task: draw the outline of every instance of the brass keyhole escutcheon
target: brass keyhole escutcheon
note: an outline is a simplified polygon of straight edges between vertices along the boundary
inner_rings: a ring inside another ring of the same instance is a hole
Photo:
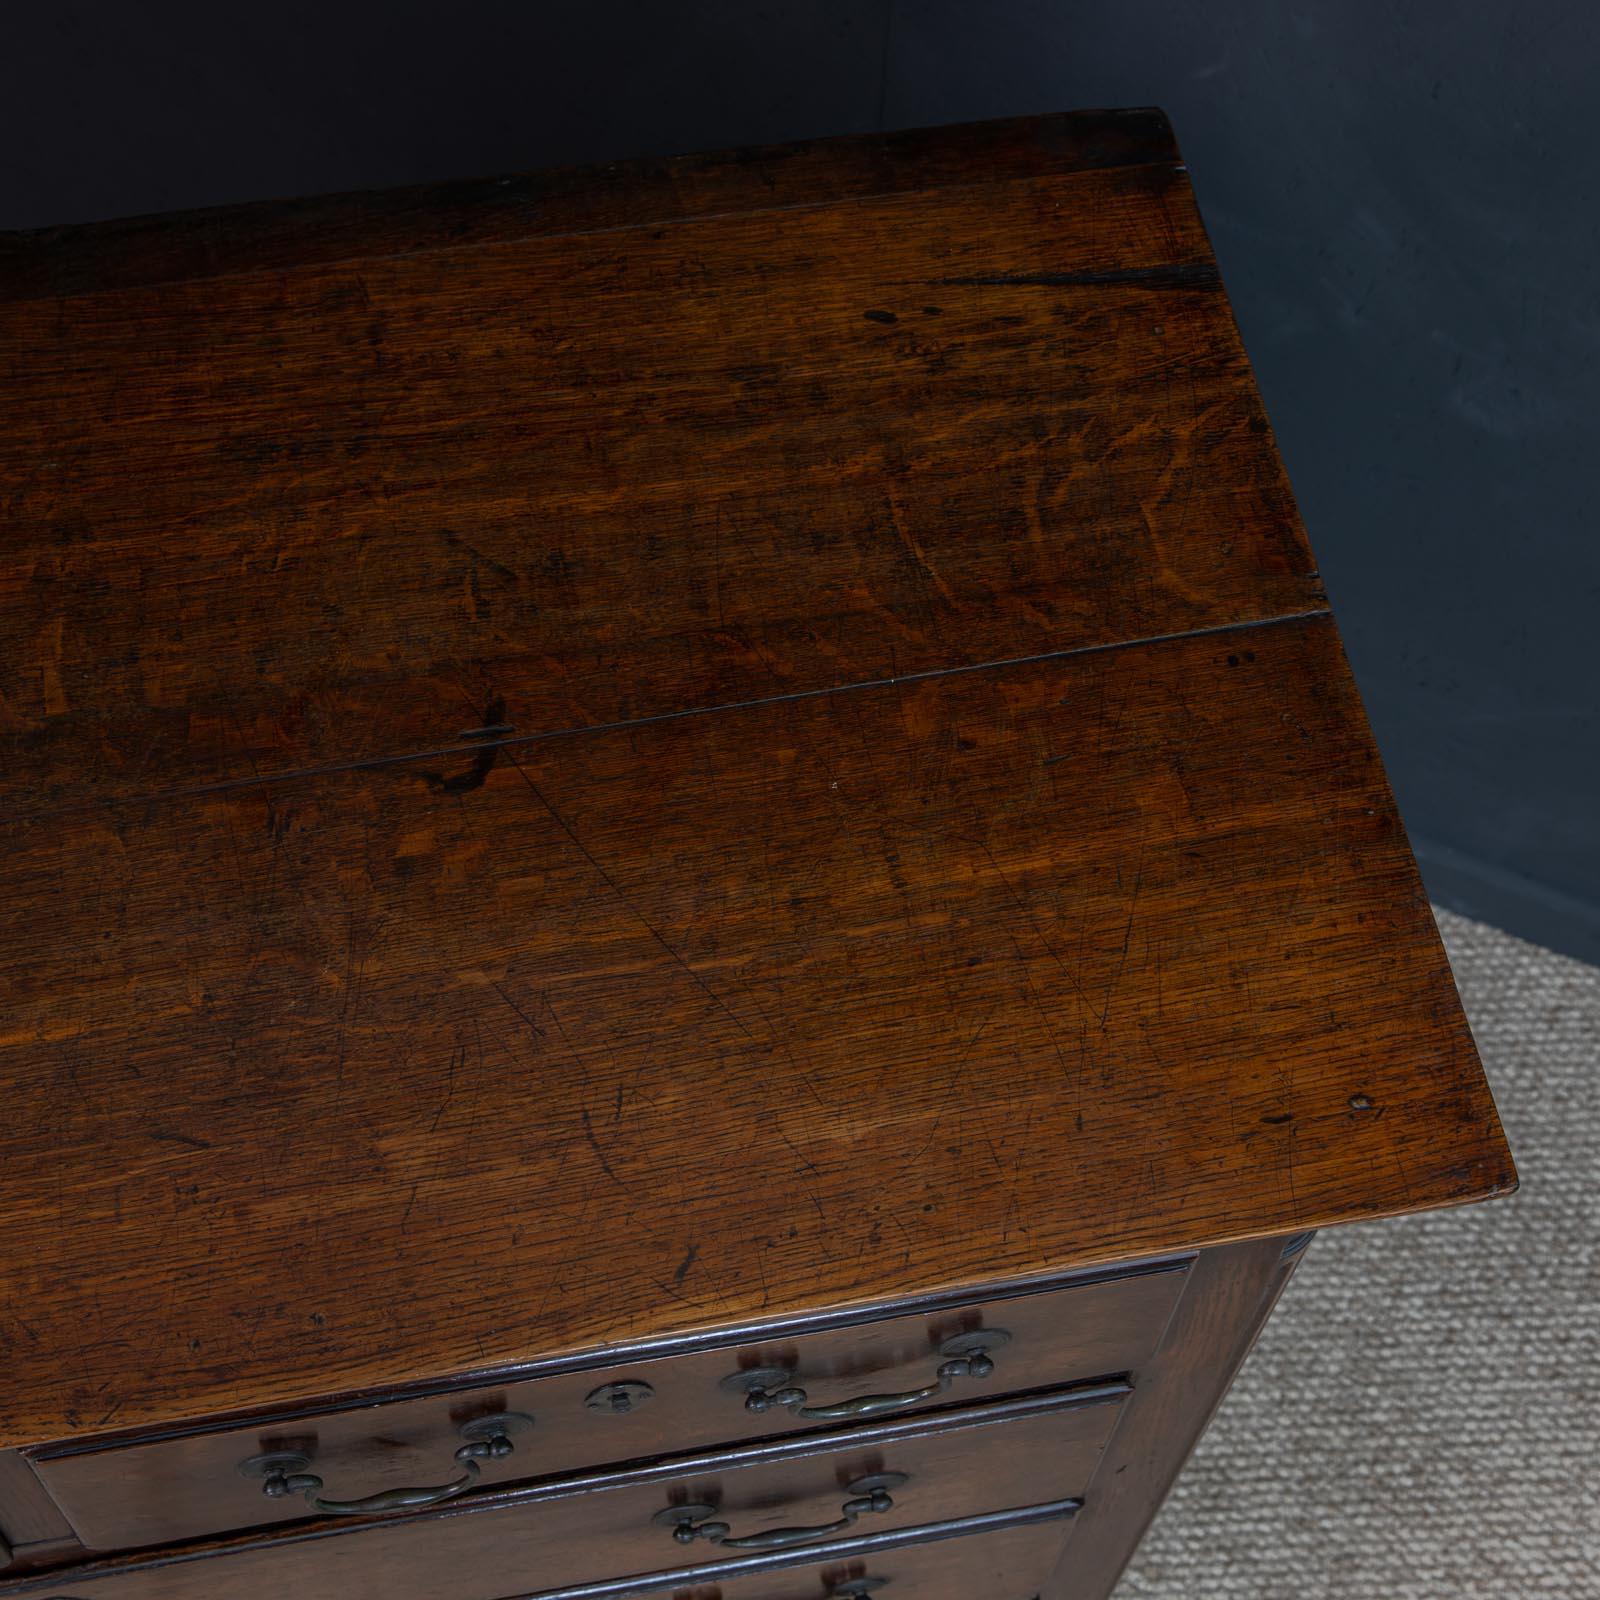
[[[608,1383],[593,1390],[585,1398],[584,1403],[587,1409],[601,1414],[626,1415],[638,1409],[653,1398],[655,1392],[651,1384],[638,1380],[621,1380]]]

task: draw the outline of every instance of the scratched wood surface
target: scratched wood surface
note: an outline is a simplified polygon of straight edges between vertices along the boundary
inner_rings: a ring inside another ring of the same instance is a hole
[[[562,182],[537,218],[511,206],[398,243],[422,202],[371,207],[297,249],[281,210],[13,243],[20,289],[0,311],[7,422],[0,459],[8,559],[0,573],[0,1078],[7,1090],[0,1447],[478,1371],[541,1356],[1483,1197],[1514,1181],[1500,1130],[1182,173],[1160,122],[1083,117],[655,169]]]
[[[0,808],[29,811],[453,745],[485,722],[534,733],[1315,609],[1324,601],[1183,173],[1170,159],[1073,171],[1070,141],[1054,172],[1039,155],[1018,175],[972,156],[946,186],[728,212],[702,192],[704,215],[172,282],[0,305],[0,488],[7,548],[0,591]],[[750,163],[723,168],[748,199]]]
[[[3,1061],[12,1134],[4,1180],[11,1313],[2,1423],[11,1441],[512,1361],[530,1354],[1466,1199],[1507,1186],[1508,1160],[1417,877],[1326,618],[1086,654],[493,748],[478,786],[449,793],[420,761],[24,821],[0,829],[0,954],[10,982]]]

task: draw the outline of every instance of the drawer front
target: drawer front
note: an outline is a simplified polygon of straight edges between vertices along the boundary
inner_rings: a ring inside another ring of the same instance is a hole
[[[729,1451],[491,1495],[388,1521],[279,1530],[205,1551],[152,1553],[0,1585],[0,1597],[42,1594],[88,1600],[260,1600],[338,1596],[340,1600],[492,1600],[631,1579],[635,1589],[653,1574],[656,1587],[682,1572],[692,1585],[722,1568],[774,1555],[799,1559],[858,1539],[1083,1498],[1117,1420],[1127,1386],[1111,1384],[1039,1394],[897,1422],[859,1425],[824,1437],[766,1441]]]
[[[712,1573],[681,1573],[668,1584],[557,1592],[539,1600],[749,1600],[1034,1600],[1059,1561],[1072,1521],[1069,1506],[1048,1506],[830,1546],[825,1554],[756,1559],[737,1567],[730,1563]]]
[[[758,1340],[418,1398],[409,1398],[105,1448],[30,1452],[37,1472],[85,1545],[103,1551],[138,1548],[308,1517],[314,1513],[300,1493],[269,1498],[264,1478],[241,1475],[240,1464],[267,1455],[299,1456],[305,1473],[321,1478],[323,1500],[344,1503],[404,1488],[505,1485],[745,1440],[831,1426],[854,1419],[918,1413],[934,1406],[1138,1371],[1158,1344],[1185,1280],[1187,1260],[1127,1274],[795,1334],[766,1333]],[[507,1426],[510,1453],[459,1462],[467,1432],[504,1413],[520,1420]]]

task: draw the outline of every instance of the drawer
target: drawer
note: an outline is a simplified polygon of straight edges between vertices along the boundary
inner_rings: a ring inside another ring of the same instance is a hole
[[[824,1552],[801,1552],[724,1564],[714,1570],[674,1574],[669,1584],[637,1583],[549,1593],[540,1600],[692,1600],[1034,1600],[1059,1561],[1072,1514],[1071,1502],[897,1532],[831,1546]]]
[[[717,1571],[743,1572],[747,1561],[777,1556],[822,1559],[837,1546],[990,1514],[1046,1506],[1064,1512],[1085,1495],[1129,1389],[1114,1382],[1039,1393],[895,1421],[864,1424],[524,1488],[487,1492],[402,1518],[279,1529],[218,1545],[122,1557],[0,1584],[0,1596],[46,1595],[86,1600],[282,1600],[284,1596],[387,1600],[493,1600],[592,1585],[715,1581]]]
[[[1156,1349],[1186,1277],[1187,1259],[1128,1273],[1081,1277],[1035,1292],[932,1304],[913,1314],[846,1320],[736,1343],[709,1343],[682,1353],[560,1371],[511,1382],[363,1403],[162,1437],[28,1453],[40,1477],[84,1544],[98,1550],[132,1549],[304,1518],[313,1513],[300,1494],[269,1498],[264,1478],[242,1475],[241,1464],[276,1455],[300,1457],[304,1473],[321,1478],[323,1501],[343,1504],[410,1488],[471,1491],[854,1420],[923,1412],[931,1406],[1136,1372]],[[456,1458],[475,1432],[485,1448],[501,1415],[511,1417],[496,1454],[463,1463]]]

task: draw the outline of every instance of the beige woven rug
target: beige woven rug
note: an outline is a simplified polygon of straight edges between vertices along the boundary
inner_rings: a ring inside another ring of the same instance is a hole
[[[1521,1192],[1495,1204],[1326,1232],[1315,1241],[1223,1408],[1117,1591],[1118,1600],[1457,1600],[1600,1600],[1600,1000],[1600,972],[1460,917],[1439,913],[1442,931],[1521,1174]]]

